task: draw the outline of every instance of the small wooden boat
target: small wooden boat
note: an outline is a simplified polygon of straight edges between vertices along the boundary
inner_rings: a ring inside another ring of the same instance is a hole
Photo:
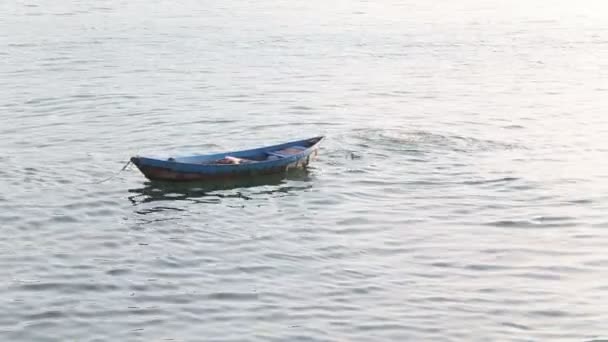
[[[307,139],[289,142],[283,144],[247,150],[213,154],[166,158],[162,159],[136,156],[131,158],[131,162],[143,173],[145,177],[151,180],[182,181],[199,181],[223,179],[280,173],[293,168],[305,168],[317,154],[319,145],[324,136]]]

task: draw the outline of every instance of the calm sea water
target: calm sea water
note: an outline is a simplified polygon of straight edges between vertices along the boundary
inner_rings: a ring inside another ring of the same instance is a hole
[[[6,1],[0,5],[0,309],[0,339],[7,341],[371,341],[436,340],[467,341],[584,341],[608,338],[608,5],[603,1],[325,1],[80,1]],[[308,171],[235,186],[201,184],[174,186],[148,182],[133,167],[106,182],[98,183],[119,170],[131,155],[203,153],[275,143],[320,134],[327,136],[318,159]]]

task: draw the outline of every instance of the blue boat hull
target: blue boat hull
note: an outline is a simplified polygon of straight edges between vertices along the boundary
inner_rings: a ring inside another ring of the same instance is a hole
[[[131,161],[149,180],[178,181],[201,181],[238,178],[245,177],[254,177],[260,175],[283,173],[293,168],[305,168],[317,156],[319,144],[324,137],[316,137],[311,139],[299,140],[283,144],[247,150],[185,157],[165,158],[132,157]],[[240,164],[219,164],[218,161],[229,158],[245,161]]]

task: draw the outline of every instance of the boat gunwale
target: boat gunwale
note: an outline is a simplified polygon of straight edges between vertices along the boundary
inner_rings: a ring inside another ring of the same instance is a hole
[[[144,160],[148,160],[154,163],[161,163],[167,166],[173,165],[194,166],[198,168],[203,167],[228,167],[235,168],[257,165],[263,165],[267,163],[276,163],[279,161],[287,161],[300,158],[308,153],[320,144],[325,137],[323,136],[319,136],[311,138],[298,140],[285,143],[267,146],[246,150],[230,151],[197,155],[177,157],[172,157],[174,160],[161,159],[137,156],[135,158],[140,162]],[[298,153],[274,160],[266,160],[256,161],[252,163],[236,164],[205,164],[180,161],[177,159],[184,158],[192,158],[214,156],[219,156],[229,154],[241,154],[249,152],[262,152],[276,148],[293,146],[299,143],[309,142],[314,140],[318,140],[315,143]],[[147,166],[160,167],[162,166],[147,165]]]

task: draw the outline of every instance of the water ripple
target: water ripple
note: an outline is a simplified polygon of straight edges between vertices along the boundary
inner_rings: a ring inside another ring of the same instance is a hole
[[[608,200],[604,141],[608,128],[605,105],[607,45],[605,11],[599,3],[571,4],[539,1],[431,3],[385,0],[378,2],[350,2],[326,6],[319,2],[103,2],[84,1],[47,4],[8,3],[2,8],[0,82],[2,86],[0,164],[1,289],[0,337],[8,341],[163,341],[406,341],[410,340],[587,341],[605,339],[607,259],[605,255]],[[307,171],[233,182],[174,184],[146,181],[134,167],[111,178],[134,154],[188,154],[230,150],[322,134],[326,136],[317,159]]]

